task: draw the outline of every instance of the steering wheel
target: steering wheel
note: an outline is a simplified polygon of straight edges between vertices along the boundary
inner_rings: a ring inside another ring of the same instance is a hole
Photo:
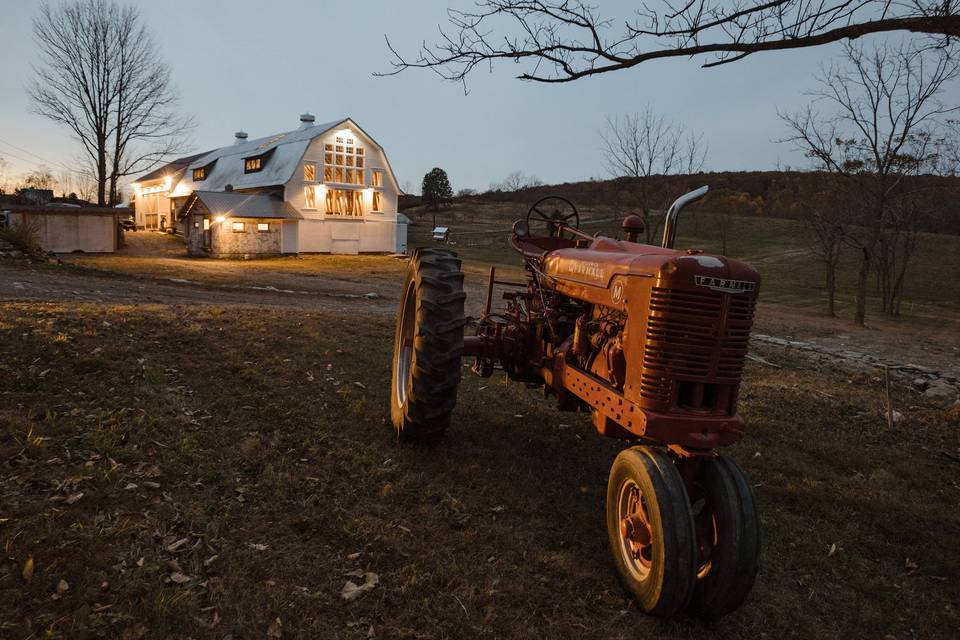
[[[579,230],[579,214],[577,208],[566,198],[558,196],[547,196],[534,203],[528,211],[526,218],[526,226],[529,231],[532,222],[547,225],[549,231],[547,235],[559,237],[562,233],[562,225],[571,226]]]

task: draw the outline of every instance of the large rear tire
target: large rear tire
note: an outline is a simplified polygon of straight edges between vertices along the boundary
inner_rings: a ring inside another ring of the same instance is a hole
[[[610,472],[606,503],[608,538],[616,568],[623,585],[634,595],[642,611],[654,615],[668,617],[682,610],[690,600],[695,584],[697,553],[694,524],[682,478],[669,456],[662,449],[640,446],[624,450],[616,457]]]
[[[456,394],[461,375],[460,361],[463,349],[464,305],[463,276],[456,253],[441,249],[417,249],[412,256],[403,287],[396,323],[391,391],[391,418],[397,437],[403,440],[421,440],[439,437],[447,429],[456,401]]]
[[[754,583],[759,567],[760,537],[758,516],[752,491],[744,473],[733,461],[722,457],[701,462],[692,496],[700,553],[696,588],[688,611],[692,615],[708,619],[714,619],[734,611],[744,602]]]

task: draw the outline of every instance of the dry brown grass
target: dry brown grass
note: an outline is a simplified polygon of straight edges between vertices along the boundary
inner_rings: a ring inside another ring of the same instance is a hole
[[[336,311],[240,310],[227,306],[56,304],[0,302],[0,566],[0,638],[146,637],[151,638],[262,638],[279,617],[285,638],[375,637],[792,638],[952,638],[960,624],[960,567],[955,539],[960,535],[957,416],[925,406],[907,391],[895,398],[906,417],[895,433],[887,432],[878,410],[880,381],[829,370],[811,372],[778,352],[763,354],[784,369],[749,368],[743,403],[750,431],[729,453],[745,467],[756,487],[763,520],[763,567],[753,595],[740,611],[710,626],[682,619],[665,622],[644,617],[619,588],[610,567],[603,526],[603,499],[608,466],[621,444],[597,437],[582,417],[560,413],[520,385],[465,377],[453,429],[433,447],[398,446],[387,423],[386,392],[392,319],[388,315],[348,316]],[[353,569],[377,572],[381,584],[355,602],[345,603],[338,594]],[[29,582],[21,574],[30,556],[35,569]],[[70,589],[57,593],[62,578]]]

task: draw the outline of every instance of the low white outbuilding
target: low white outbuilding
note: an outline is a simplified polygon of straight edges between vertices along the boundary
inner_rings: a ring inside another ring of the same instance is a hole
[[[133,212],[129,209],[48,205],[46,206],[11,206],[0,212],[0,226],[12,227],[20,225],[24,225],[32,229],[41,248],[45,251],[57,253],[83,252],[88,253],[108,253],[116,251],[122,242],[122,232],[119,225],[119,220],[130,216]]]

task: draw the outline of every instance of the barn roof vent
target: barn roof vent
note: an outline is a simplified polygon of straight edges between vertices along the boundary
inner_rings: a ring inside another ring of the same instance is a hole
[[[299,116],[300,123],[301,123],[299,128],[303,129],[314,126],[315,118],[316,117],[309,113],[304,113]]]
[[[239,131],[235,133],[235,143],[240,144],[246,141],[248,137],[247,133],[243,131]]]

